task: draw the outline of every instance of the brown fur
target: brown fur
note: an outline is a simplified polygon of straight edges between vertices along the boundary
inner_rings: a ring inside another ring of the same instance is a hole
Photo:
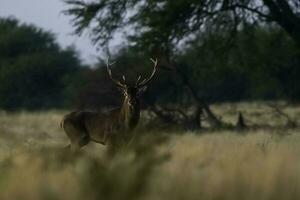
[[[64,116],[60,124],[71,141],[71,145],[72,149],[77,149],[87,144],[92,141],[105,145],[107,144],[112,145],[116,143],[116,139],[122,139],[128,131],[134,129],[137,124],[139,120],[140,114],[140,109],[139,102],[136,98],[136,102],[134,105],[130,105],[128,97],[125,97],[122,107],[117,109],[112,110],[106,113],[102,112],[78,111],[72,112]]]

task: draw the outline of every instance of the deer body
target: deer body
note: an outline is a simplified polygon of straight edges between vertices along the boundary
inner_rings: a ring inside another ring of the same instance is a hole
[[[107,144],[111,145],[125,138],[127,133],[134,129],[138,123],[140,116],[140,112],[139,93],[144,90],[145,85],[152,79],[155,73],[156,69],[157,62],[156,60],[154,70],[150,78],[139,83],[139,78],[135,86],[132,87],[125,83],[125,77],[124,79],[124,83],[114,80],[111,75],[111,72],[108,67],[109,74],[111,78],[117,85],[123,93],[124,97],[123,103],[121,107],[107,112],[79,111],[72,112],[64,116],[62,120],[61,125],[71,142],[70,146],[74,149],[77,149],[87,144],[92,141],[105,145]]]

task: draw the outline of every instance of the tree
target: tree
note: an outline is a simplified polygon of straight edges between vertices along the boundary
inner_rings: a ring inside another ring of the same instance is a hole
[[[0,21],[0,107],[7,110],[24,109],[38,109],[63,107],[64,103],[64,91],[66,78],[80,69],[81,64],[77,57],[76,51],[71,47],[62,50],[56,42],[53,34],[42,30],[32,25],[20,24],[16,19],[8,18],[1,18]]]
[[[294,40],[300,48],[300,0],[249,0],[245,1],[235,0],[205,0],[201,1],[193,0],[179,0],[175,1],[169,0],[153,0],[149,1],[127,0],[109,0],[105,1],[101,0],[96,0],[87,2],[80,0],[65,0],[65,2],[72,7],[64,12],[67,14],[73,16],[73,24],[75,27],[75,32],[79,34],[83,33],[87,28],[91,28],[93,41],[98,42],[102,45],[108,42],[113,38],[113,34],[129,26],[135,30],[132,36],[145,39],[144,43],[151,44],[163,41],[167,41],[171,43],[177,43],[188,38],[192,35],[209,28],[232,30],[236,29],[243,21],[244,18],[250,22],[264,21],[267,22],[275,22],[285,30]]]
[[[64,0],[71,7],[65,11],[65,14],[73,16],[73,23],[76,33],[80,34],[89,29],[91,30],[92,40],[96,43],[102,45],[107,45],[114,38],[114,34],[123,31],[127,37],[129,44],[141,47],[141,49],[159,57],[164,68],[174,70],[180,79],[188,89],[199,107],[203,109],[212,125],[219,126],[220,122],[210,109],[204,98],[200,94],[192,84],[188,75],[183,73],[182,67],[178,64],[177,53],[185,42],[193,40],[195,36],[205,32],[219,32],[228,38],[228,43],[230,43],[231,37],[237,33],[242,27],[244,22],[251,23],[264,23],[275,22],[285,30],[290,35],[300,48],[299,0],[262,0],[258,1],[254,0],[243,1],[235,0],[205,0],[201,1],[193,0],[153,0],[149,1],[127,0],[96,0],[87,2],[80,0]]]
[[[158,11],[154,17],[147,16],[147,12],[149,12],[149,7],[144,6],[137,1],[101,1],[94,3],[86,3],[83,1],[66,1],[66,3],[76,6],[64,12],[67,14],[74,15],[74,20],[75,32],[78,34],[82,34],[84,30],[96,20],[96,27],[92,28],[92,40],[96,43],[98,42],[102,45],[106,45],[112,37],[114,32],[118,30],[126,24],[136,24],[135,30],[143,30],[150,24],[148,24],[149,19],[160,20],[162,14]],[[150,31],[136,31],[136,35],[129,36],[130,40],[134,43],[138,40],[137,44],[145,50],[144,46],[149,46],[147,50],[158,57],[161,62],[160,65],[162,65],[166,68],[171,69],[177,73],[181,80],[189,89],[192,95],[197,102],[199,107],[203,108],[207,113],[209,121],[215,126],[219,126],[220,122],[212,112],[207,104],[201,98],[190,83],[187,76],[181,73],[180,72],[177,65],[171,58],[174,52],[170,49],[175,46],[172,43],[172,27],[163,22],[163,23],[149,22],[153,25],[159,25]],[[133,8],[137,6],[141,6],[141,10],[142,12],[135,15],[128,19],[126,17],[126,8]],[[150,6],[155,6],[158,2],[152,2]],[[173,20],[175,16],[173,14],[171,20]]]
[[[270,100],[282,99],[292,101],[299,101],[300,95],[299,79],[300,71],[296,44],[291,39],[283,30],[272,26],[265,27],[243,24],[244,28],[236,33],[235,38],[231,41],[229,46],[226,39],[221,33],[217,32],[206,34],[202,34],[194,40],[184,49],[179,57],[181,62],[185,63],[185,68],[186,73],[190,74],[190,79],[195,87],[202,93],[201,95],[210,102],[250,100],[255,100],[259,99]]]

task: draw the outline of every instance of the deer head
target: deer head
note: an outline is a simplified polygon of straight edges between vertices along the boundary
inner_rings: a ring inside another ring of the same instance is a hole
[[[121,91],[125,98],[128,102],[129,106],[133,106],[133,107],[139,104],[139,98],[143,92],[145,92],[147,88],[147,86],[154,78],[157,71],[157,65],[158,61],[151,58],[150,60],[153,62],[154,66],[153,70],[150,76],[149,77],[142,80],[141,81],[141,76],[138,77],[136,82],[134,85],[130,85],[126,80],[125,76],[123,74],[122,79],[123,80],[117,80],[113,78],[111,69],[109,67],[115,63],[110,64],[108,59],[107,62],[107,69],[109,76],[112,81]]]

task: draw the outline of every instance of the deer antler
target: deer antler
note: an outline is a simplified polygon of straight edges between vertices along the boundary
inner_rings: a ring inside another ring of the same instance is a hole
[[[110,68],[110,66],[111,66],[117,62],[114,62],[110,64],[109,62],[109,58],[107,58],[107,64],[106,62],[107,66],[107,70],[110,78],[117,86],[124,87],[125,82],[125,78],[123,75],[124,84],[123,84],[119,81],[113,78],[112,76],[112,72]]]
[[[142,80],[144,81],[139,82],[141,78],[141,76],[139,76],[137,81],[136,83],[136,87],[143,87],[150,83],[153,79],[157,71],[157,67],[158,61],[157,59],[155,60],[151,58],[149,59],[153,62],[154,66],[153,70],[149,78]]]

